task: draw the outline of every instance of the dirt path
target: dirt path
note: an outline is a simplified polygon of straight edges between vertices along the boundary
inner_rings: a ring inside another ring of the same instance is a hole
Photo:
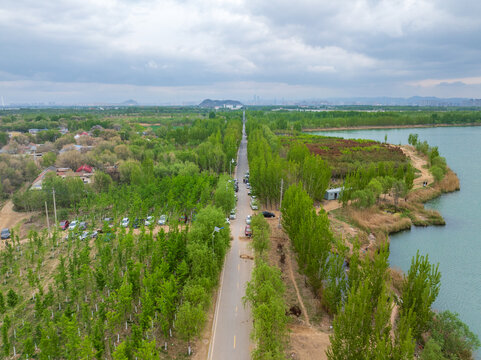
[[[7,228],[11,228],[13,227],[23,220],[28,218],[33,214],[29,213],[21,213],[13,211],[13,202],[10,200],[8,200],[0,211],[0,229]]]
[[[323,200],[322,203],[322,208],[327,212],[329,212],[338,209],[342,207],[342,205],[341,201],[337,200]],[[319,212],[320,207],[315,210],[318,212]]]
[[[305,324],[310,327],[310,322],[307,311],[304,304],[301,296],[296,282],[295,279],[292,267],[291,258],[291,253],[288,247],[286,247],[287,252],[287,256],[286,258],[289,271],[289,276],[295,288],[295,289],[300,306],[302,310],[303,316],[304,314]]]
[[[434,179],[427,167],[427,161],[419,156],[411,146],[404,145],[406,146],[401,146],[401,150],[402,150],[404,154],[410,158],[413,166],[421,172],[421,176],[415,179],[414,180],[414,184],[413,189],[422,188],[423,186],[423,182],[427,182],[429,184],[433,183]]]
[[[392,310],[390,320],[391,325],[391,329],[390,334],[392,339],[394,340],[395,338],[394,330],[395,326],[395,322],[397,318],[399,310],[399,309],[398,305],[395,304]]]
[[[328,333],[318,331],[310,327],[299,325],[292,325],[289,327],[291,331],[290,338],[291,349],[295,349],[293,356],[288,358],[303,360],[327,360],[326,350],[330,344]]]

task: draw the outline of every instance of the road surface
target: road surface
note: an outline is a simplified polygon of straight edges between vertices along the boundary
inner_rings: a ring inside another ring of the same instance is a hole
[[[240,258],[242,254],[253,255],[248,245],[250,241],[244,236],[246,215],[252,214],[250,207],[250,200],[246,186],[241,179],[248,170],[247,153],[247,140],[243,129],[243,136],[239,150],[236,173],[239,185],[237,209],[237,219],[231,221],[230,227],[233,238],[230,249],[226,257],[224,268],[221,276],[218,299],[216,305],[211,342],[209,347],[208,360],[249,360],[251,348],[250,335],[252,324],[250,309],[244,307],[242,301],[247,283],[250,279],[253,266],[253,260]]]

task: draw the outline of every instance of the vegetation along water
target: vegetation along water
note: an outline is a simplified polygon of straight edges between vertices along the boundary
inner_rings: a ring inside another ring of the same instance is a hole
[[[426,140],[430,145],[439,147],[439,151],[446,159],[448,164],[457,174],[461,183],[461,191],[444,195],[429,202],[426,207],[438,210],[446,220],[446,227],[413,227],[411,231],[402,232],[391,236],[390,266],[401,268],[404,272],[409,269],[411,259],[418,249],[423,254],[428,254],[431,262],[440,264],[439,269],[442,275],[441,291],[433,307],[440,310],[449,309],[460,314],[461,319],[468,324],[472,331],[481,336],[481,264],[479,260],[481,255],[480,231],[481,208],[480,204],[481,194],[481,164],[478,160],[481,155],[479,144],[481,137],[481,127],[450,127],[446,128],[398,129],[340,131],[319,132],[315,134],[348,138],[360,138],[384,141],[386,134],[388,143],[397,144],[407,144],[409,133],[418,133],[421,140]],[[481,358],[479,353],[476,358]]]

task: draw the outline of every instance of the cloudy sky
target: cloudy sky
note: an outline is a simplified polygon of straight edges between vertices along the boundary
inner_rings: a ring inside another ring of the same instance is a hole
[[[290,99],[365,96],[398,96],[481,97],[481,2],[476,0],[159,0],[0,0],[0,94],[6,103],[33,102],[77,103],[84,102],[119,102],[132,98],[141,103],[179,103],[207,98],[233,98],[245,101],[256,95],[262,98]]]

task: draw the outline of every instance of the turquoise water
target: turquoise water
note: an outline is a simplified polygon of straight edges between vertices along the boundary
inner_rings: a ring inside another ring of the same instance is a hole
[[[410,268],[411,260],[418,249],[422,255],[428,255],[431,263],[439,263],[439,268],[442,276],[440,293],[434,307],[440,310],[449,310],[460,314],[461,319],[481,338],[481,127],[445,127],[441,128],[430,128],[320,132],[315,134],[348,138],[370,139],[383,141],[386,134],[388,143],[397,144],[407,144],[409,133],[417,133],[421,141],[425,140],[432,146],[438,146],[441,155],[445,157],[449,166],[459,176],[461,191],[444,195],[426,204],[426,207],[438,210],[446,221],[446,226],[421,228],[415,227],[410,230],[391,236],[390,255],[390,265],[406,271]],[[481,360],[481,353],[476,357]]]

